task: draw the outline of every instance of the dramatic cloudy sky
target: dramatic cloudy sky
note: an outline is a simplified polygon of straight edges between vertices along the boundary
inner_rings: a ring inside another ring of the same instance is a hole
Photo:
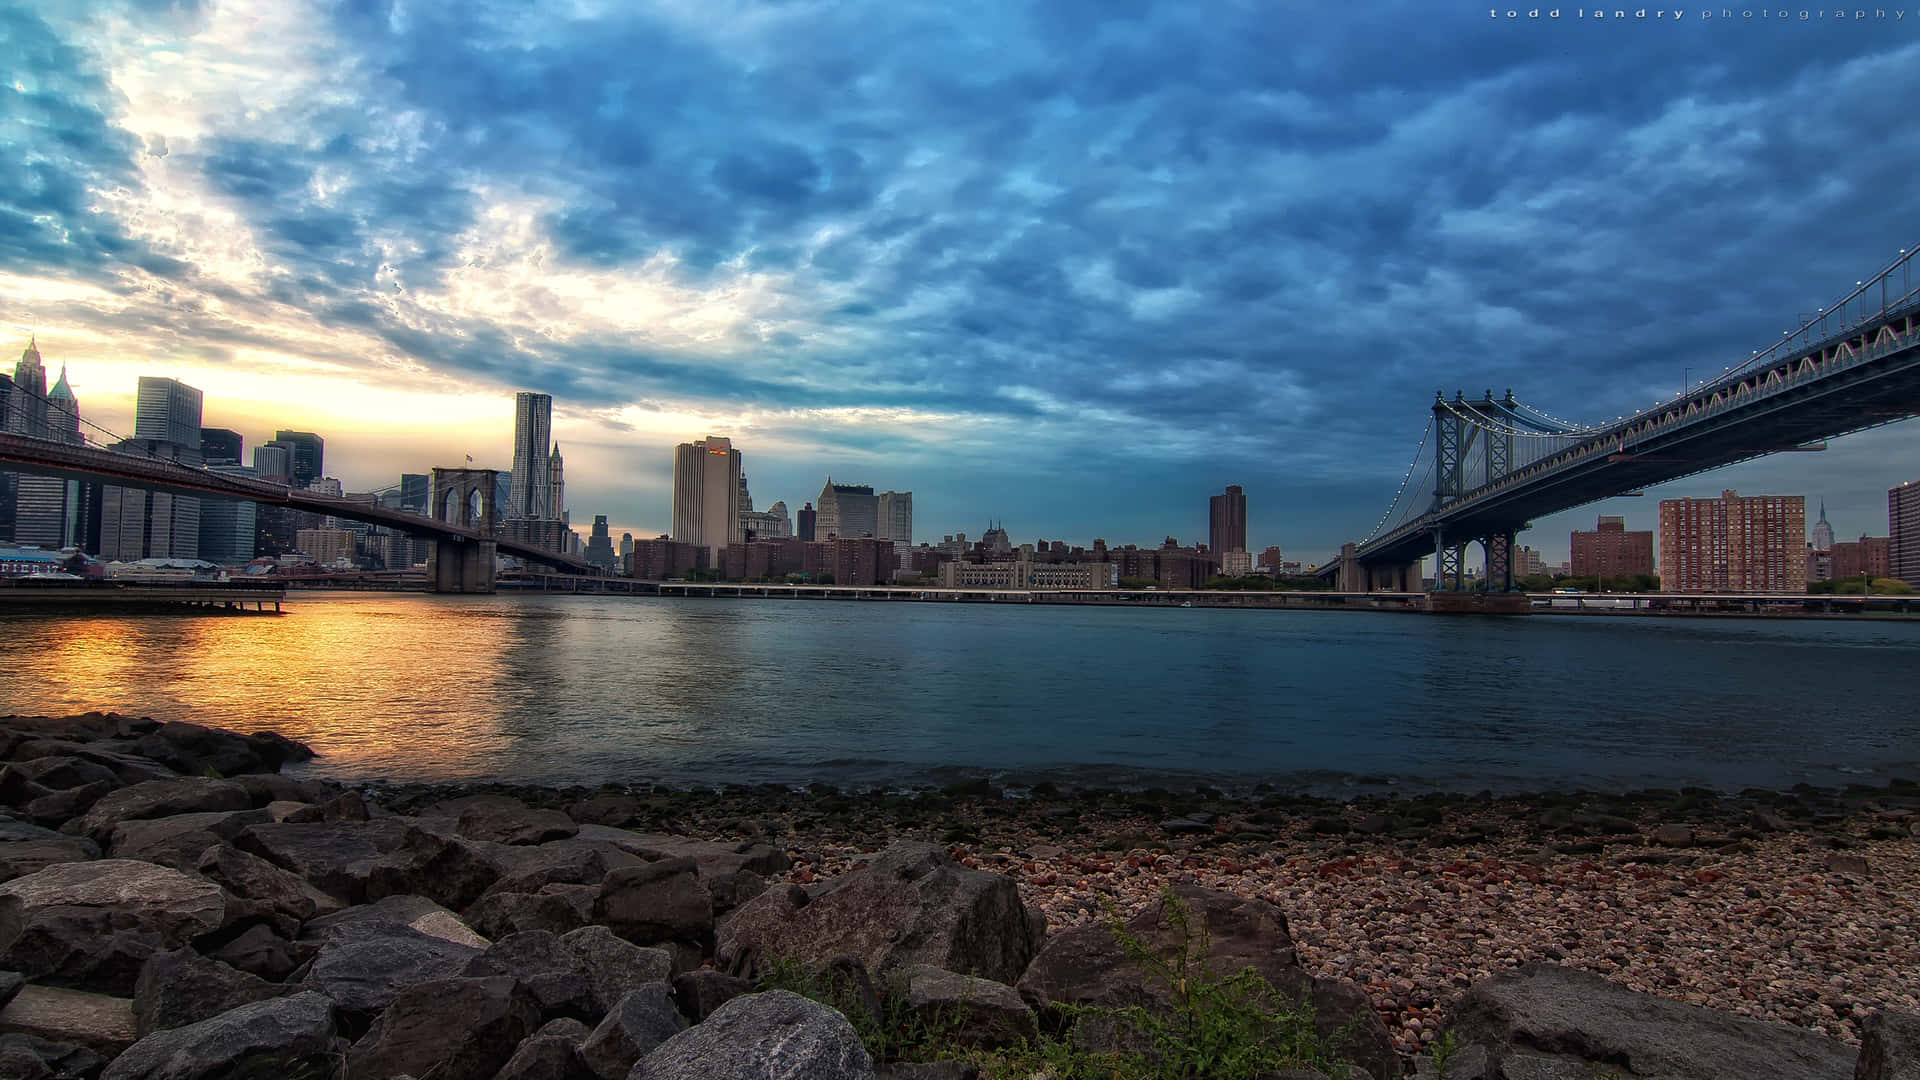
[[[553,393],[573,515],[649,535],[669,525],[670,446],[713,431],[741,445],[757,503],[812,499],[826,476],[915,492],[921,538],[1004,520],[1017,539],[1204,540],[1207,495],[1232,482],[1248,490],[1251,541],[1313,560],[1371,528],[1399,481],[1436,389],[1505,390],[1575,419],[1612,417],[1679,390],[1685,369],[1719,372],[1920,239],[1913,108],[1920,95],[1920,18],[1726,17],[1499,19],[1473,3],[1073,0],[968,4],[787,0],[448,0],[13,0],[0,6],[0,317],[68,370],[88,418],[124,432],[138,374],[174,375],[206,390],[207,421],[260,441],[284,425],[323,433],[329,472],[360,490],[435,463],[509,463],[513,390]],[[1650,527],[1658,495],[1776,491],[1824,497],[1840,534],[1885,533],[1885,488],[1920,475],[1920,428],[1902,424],[1542,521],[1528,540],[1558,558],[1570,526],[1612,511]]]

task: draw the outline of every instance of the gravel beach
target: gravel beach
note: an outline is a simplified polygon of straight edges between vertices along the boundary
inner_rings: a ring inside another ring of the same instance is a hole
[[[893,839],[945,842],[963,863],[1009,875],[1055,930],[1140,909],[1171,884],[1192,883],[1271,901],[1284,911],[1304,963],[1364,985],[1403,1054],[1417,1055],[1447,1023],[1449,1008],[1472,982],[1533,960],[1548,960],[1599,974],[1626,986],[1747,1017],[1799,1026],[1858,1044],[1860,1019],[1876,1008],[1920,1013],[1920,943],[1911,931],[1920,903],[1920,787],[1898,781],[1892,787],[1740,793],[1649,791],[1624,795],[1548,794],[1500,798],[1447,795],[1343,803],[1273,796],[1234,801],[1211,793],[1040,792],[1012,799],[979,784],[911,797],[747,789],[631,795],[502,788],[530,801],[543,798],[587,821],[597,814],[712,838],[763,837],[784,846],[795,859],[788,879],[803,884],[844,872]],[[396,806],[445,797],[450,788],[377,791]]]

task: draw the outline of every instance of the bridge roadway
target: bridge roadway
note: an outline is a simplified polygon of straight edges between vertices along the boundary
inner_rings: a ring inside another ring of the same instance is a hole
[[[1636,415],[1473,490],[1354,550],[1362,564],[1406,564],[1435,552],[1436,525],[1449,545],[1525,528],[1535,518],[1764,455],[1920,415],[1920,300],[1910,300],[1829,338],[1782,353],[1787,358],[1710,383],[1685,398]],[[1339,572],[1337,557],[1319,572],[1325,576]]]
[[[385,526],[412,534],[457,542],[494,541],[499,552],[579,573],[598,574],[600,570],[584,560],[415,514],[345,498],[305,491],[256,479],[216,473],[176,462],[0,432],[0,466],[10,471],[82,480],[105,480],[122,486],[171,491],[195,496],[240,499]]]

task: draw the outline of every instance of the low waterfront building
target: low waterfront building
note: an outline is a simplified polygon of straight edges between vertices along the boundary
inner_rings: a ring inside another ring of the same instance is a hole
[[[59,571],[69,557],[61,552],[38,547],[24,546],[0,545],[0,577],[17,577]]]
[[[1653,531],[1627,531],[1623,516],[1604,515],[1598,518],[1597,528],[1592,531],[1572,531],[1571,536],[1571,557],[1569,564],[1571,575],[1577,577],[1615,578],[1655,573]]]
[[[1803,496],[1768,495],[1743,497],[1728,489],[1718,498],[1664,500],[1659,504],[1661,587],[1671,592],[1805,593],[1806,587],[1806,531]]]
[[[1858,540],[1833,543],[1830,553],[1830,578],[1840,581],[1865,575],[1878,578],[1888,577],[1891,573],[1890,538],[1861,536]]]
[[[296,533],[296,545],[299,551],[312,557],[315,562],[323,566],[332,566],[343,561],[351,565],[356,555],[355,536],[352,532],[342,529],[302,529]]]
[[[1094,590],[1114,588],[1118,580],[1118,564],[1113,562],[1071,563],[1037,563],[1023,560],[1014,562],[980,563],[943,562],[938,566],[939,584],[945,588],[1009,589],[1018,590]]]

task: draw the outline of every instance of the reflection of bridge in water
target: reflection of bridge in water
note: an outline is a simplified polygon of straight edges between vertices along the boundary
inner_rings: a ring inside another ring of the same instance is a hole
[[[118,486],[175,492],[205,498],[244,500],[379,525],[432,540],[426,587],[433,592],[493,592],[495,552],[577,573],[594,574],[601,571],[582,559],[499,537],[494,502],[496,470],[435,467],[432,471],[432,517],[184,464],[90,445],[76,445],[15,434],[0,434],[0,466],[14,472],[111,483]]]
[[[1435,554],[1434,592],[1464,592],[1464,558],[1466,545],[1477,541],[1486,552],[1486,589],[1497,594],[1515,591],[1512,557],[1515,538],[1535,518],[1775,452],[1824,449],[1825,439],[1920,415],[1920,296],[1910,264],[1918,250],[1906,248],[1899,259],[1750,359],[1650,409],[1605,424],[1583,426],[1554,417],[1507,394],[1503,398],[1436,395],[1432,415],[1399,491],[1371,533],[1318,571],[1344,591],[1418,590],[1423,557]]]

